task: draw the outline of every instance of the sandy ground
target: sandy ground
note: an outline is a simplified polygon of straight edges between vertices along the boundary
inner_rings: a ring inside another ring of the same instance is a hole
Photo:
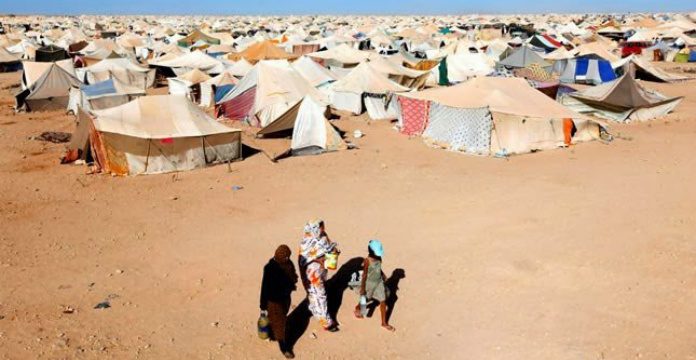
[[[282,242],[297,248],[303,223],[313,217],[325,218],[330,236],[342,246],[342,261],[365,255],[367,240],[378,237],[385,245],[384,272],[404,269],[392,318],[396,333],[381,330],[377,317],[359,321],[350,314],[357,296],[346,290],[338,316],[342,330],[334,334],[323,332],[313,320],[294,348],[299,358],[316,359],[435,358],[478,359],[696,359],[696,192],[693,188],[696,171],[696,82],[671,85],[648,83],[649,87],[674,95],[688,96],[674,114],[653,123],[611,126],[618,138],[610,144],[595,142],[563,149],[504,159],[473,157],[430,148],[391,130],[392,125],[348,118],[337,123],[343,130],[361,129],[367,136],[355,141],[361,149],[310,157],[289,158],[272,164],[262,153],[233,164],[177,174],[121,178],[104,175],[85,175],[86,167],[57,164],[64,146],[28,139],[44,131],[72,131],[72,117],[57,112],[13,115],[10,84],[18,82],[18,74],[0,74],[0,273],[0,359],[115,358],[209,359],[280,358],[276,345],[257,339],[258,296],[262,267]],[[92,307],[108,298],[112,308],[97,310]],[[299,304],[306,294],[301,290],[293,294],[293,304]]]

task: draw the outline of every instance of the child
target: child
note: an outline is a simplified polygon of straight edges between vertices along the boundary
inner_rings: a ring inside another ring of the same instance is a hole
[[[385,285],[386,278],[381,268],[381,262],[384,251],[380,240],[370,240],[368,244],[368,257],[364,259],[363,270],[363,274],[360,287],[360,295],[365,296],[368,301],[375,300],[379,302],[381,317],[382,327],[387,330],[391,331],[395,331],[394,327],[388,324],[386,316],[386,300],[388,296],[388,291]],[[363,318],[361,311],[361,306],[359,302],[354,311],[356,318]]]

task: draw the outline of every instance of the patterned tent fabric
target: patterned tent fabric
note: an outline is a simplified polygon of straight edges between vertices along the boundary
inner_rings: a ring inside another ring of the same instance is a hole
[[[220,104],[221,115],[234,120],[244,120],[250,115],[254,104],[256,92],[256,87],[253,87],[236,97],[230,100]]]
[[[488,108],[473,108],[469,109],[448,107],[433,102],[430,106],[430,121],[422,136],[431,144],[444,147],[452,151],[461,151],[469,153],[487,155],[490,153],[491,132],[493,127],[493,123],[491,114]]]
[[[548,82],[554,80],[554,77],[545,70],[537,63],[533,63],[524,68],[519,69],[514,72],[516,76],[540,82]]]
[[[401,133],[411,136],[412,135],[420,135],[424,130],[428,122],[430,105],[429,101],[401,97],[397,97],[402,109],[401,114],[402,122]]]

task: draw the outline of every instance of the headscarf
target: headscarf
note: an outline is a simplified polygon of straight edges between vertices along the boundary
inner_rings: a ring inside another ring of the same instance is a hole
[[[273,259],[279,266],[292,282],[294,285],[297,281],[297,275],[294,266],[292,262],[289,258],[291,254],[291,250],[287,245],[283,244],[278,247],[275,252]]]
[[[308,222],[307,222],[304,228],[304,236],[300,244],[300,253],[305,263],[306,264],[324,256],[326,254],[331,252],[335,248],[336,244],[329,242],[326,236],[323,235],[321,229],[323,222],[322,220],[313,220]]]
[[[279,263],[282,263],[288,261],[291,254],[291,250],[290,249],[287,245],[283,244],[278,247],[275,252],[274,256],[274,260]]]

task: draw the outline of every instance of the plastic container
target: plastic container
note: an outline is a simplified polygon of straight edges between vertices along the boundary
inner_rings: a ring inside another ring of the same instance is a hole
[[[269,339],[270,335],[270,322],[266,314],[262,312],[257,322],[258,334],[259,338],[263,340],[265,340]]]
[[[332,252],[334,253],[329,253],[325,255],[324,264],[325,269],[330,270],[336,270],[337,268],[338,259],[339,255],[337,252]]]
[[[367,316],[367,299],[365,295],[361,295],[360,298],[359,305],[360,303],[360,312],[363,317]]]

